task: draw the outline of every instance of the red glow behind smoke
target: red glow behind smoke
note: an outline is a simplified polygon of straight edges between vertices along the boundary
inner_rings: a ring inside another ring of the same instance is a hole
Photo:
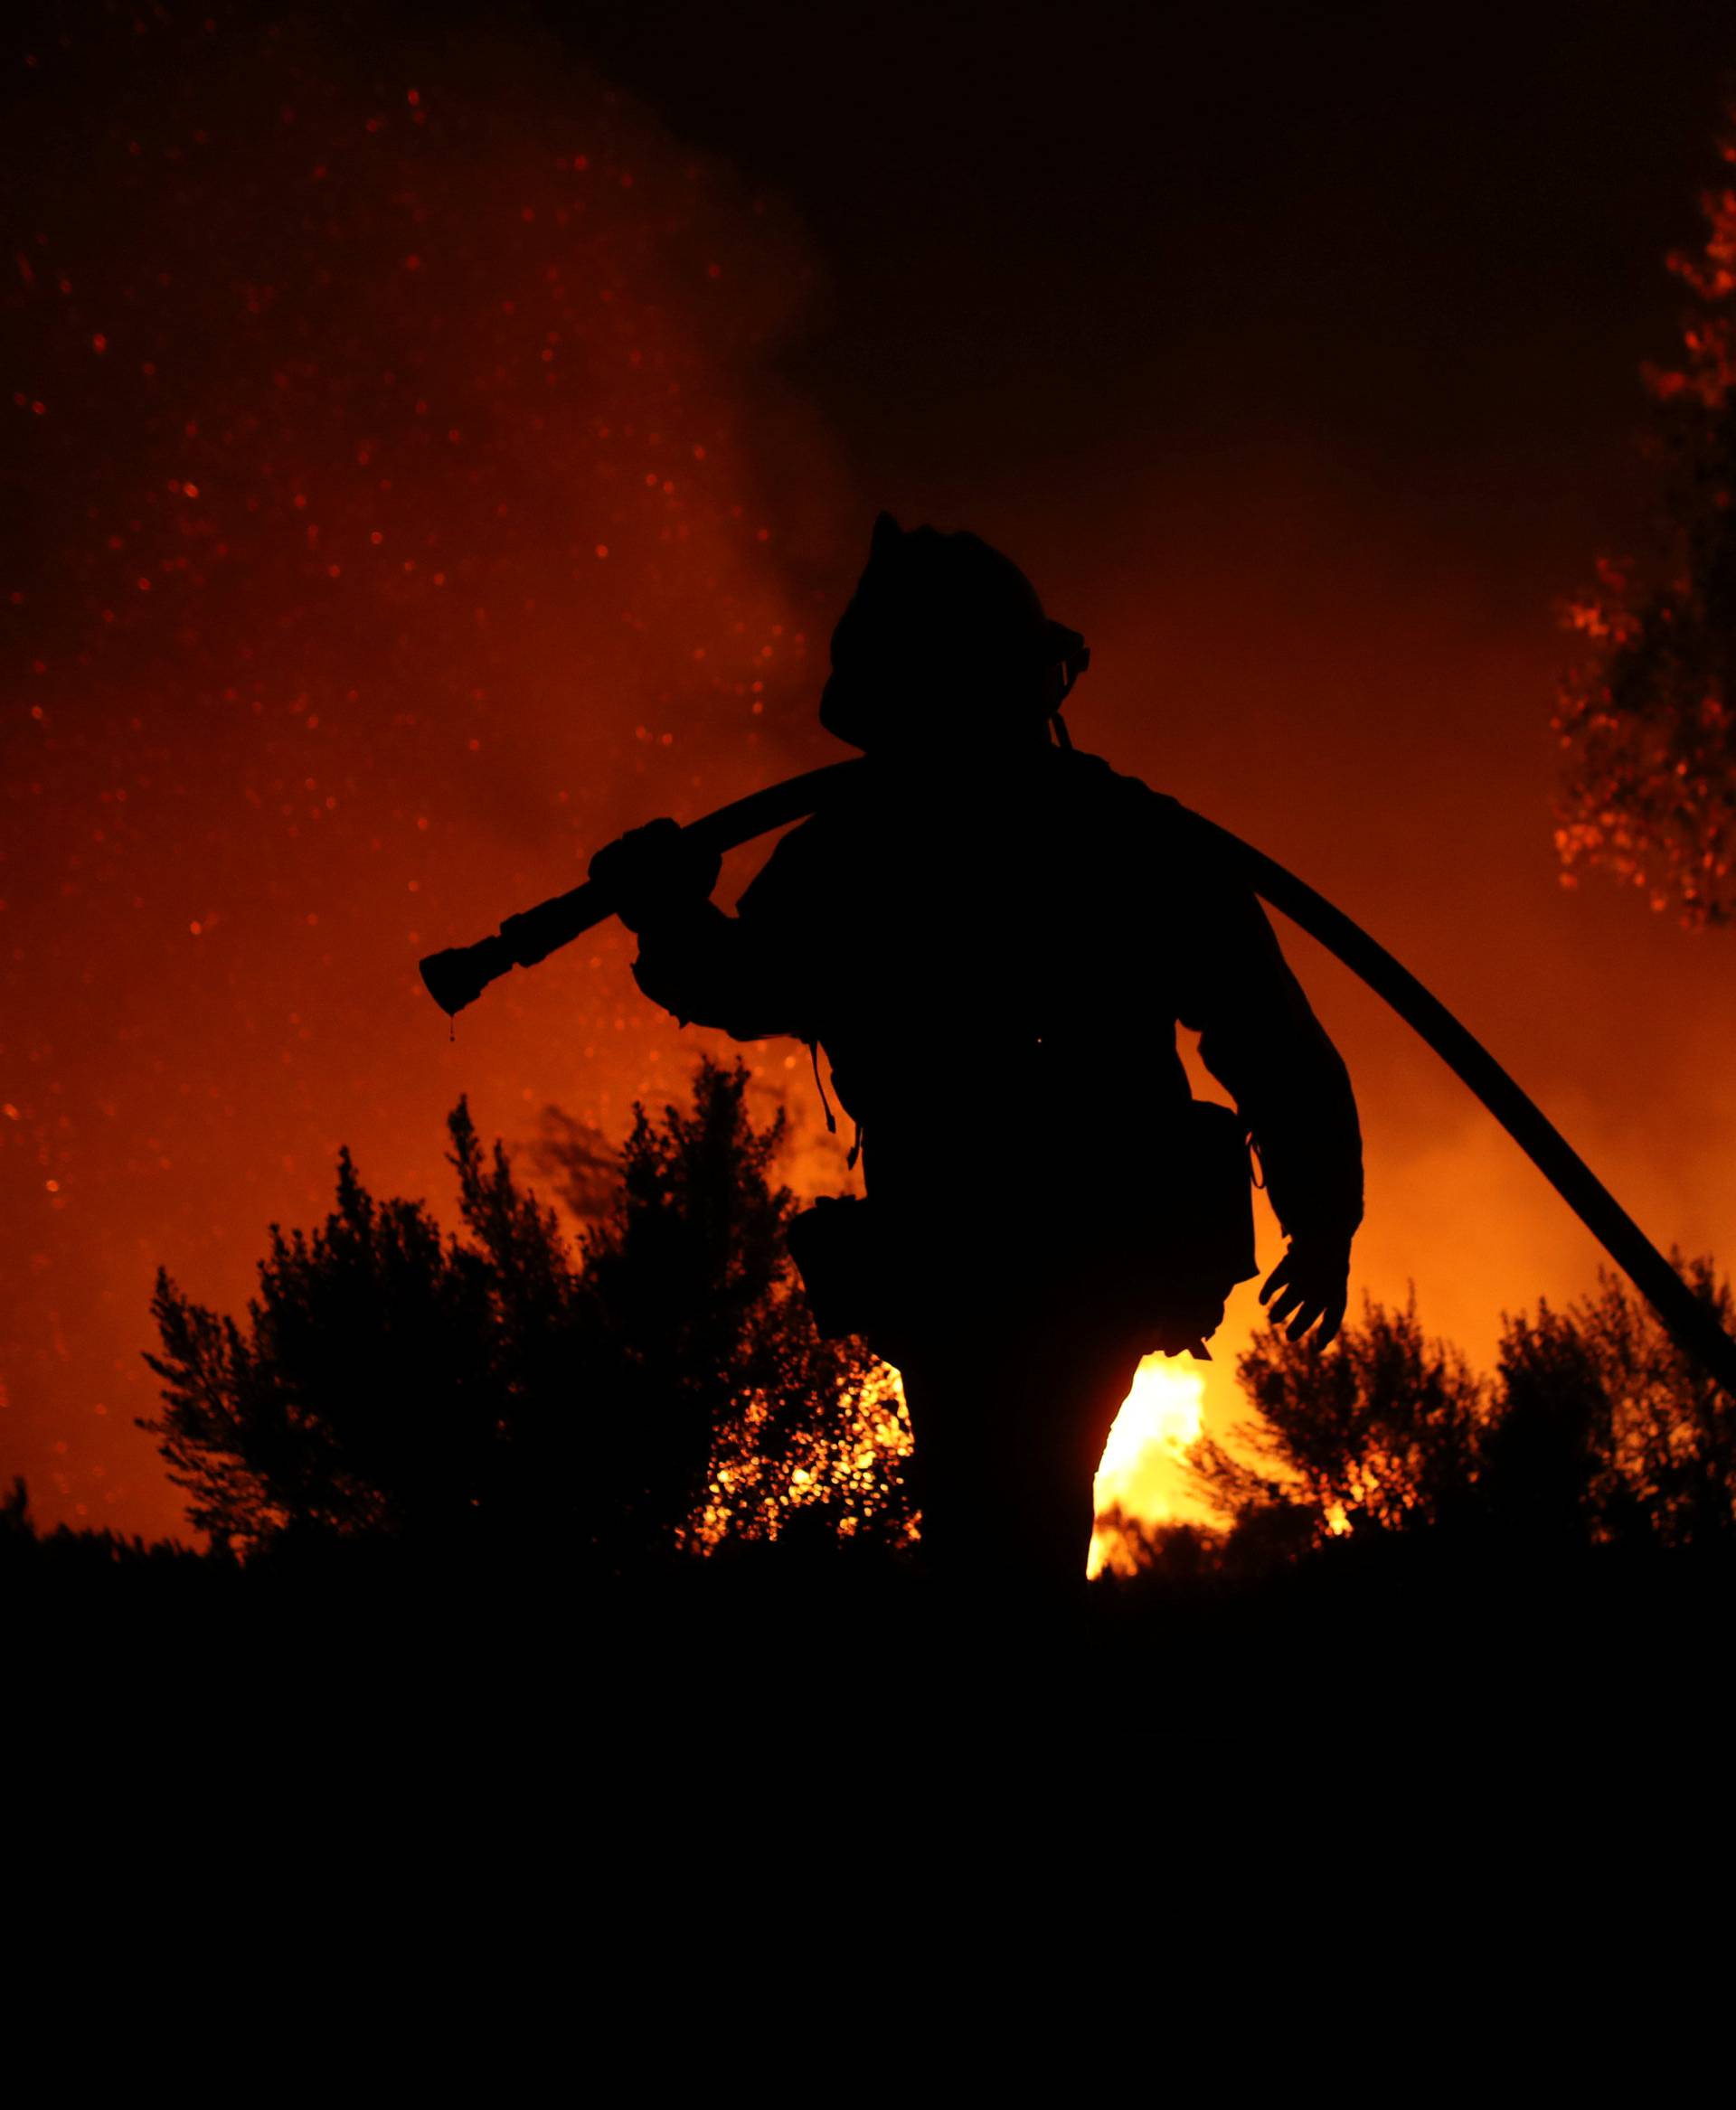
[[[28,1474],[42,1515],[166,1530],[179,1508],[132,1416],[149,1408],[146,1300],[159,1260],[203,1299],[239,1301],[269,1220],[307,1221],[327,1205],[335,1146],[350,1140],[371,1182],[448,1202],[440,1116],[467,1088],[484,1127],[524,1134],[549,1098],[616,1129],[634,1091],[684,1088],[686,1044],[629,997],[618,931],[463,1018],[456,1048],[416,979],[416,958],[575,880],[599,841],[653,811],[692,815],[782,770],[782,726],[810,718],[805,617],[778,566],[785,530],[823,556],[827,481],[810,432],[756,375],[799,301],[805,266],[796,241],[607,89],[540,93],[534,53],[418,59],[364,80],[338,50],[307,32],[216,29],[113,26],[38,53],[7,185],[14,476],[34,512],[0,582],[7,618],[0,891],[1,1464]]]
[[[821,435],[777,384],[777,353],[807,277],[800,243],[635,110],[534,52],[350,44],[59,5],[0,137],[9,526],[0,581],[0,1474],[26,1470],[42,1512],[165,1530],[179,1504],[130,1416],[148,1407],[146,1297],[159,1259],[207,1302],[243,1298],[269,1220],[307,1223],[325,1209],[340,1139],[374,1185],[450,1203],[439,1120],[464,1088],[484,1131],[524,1139],[549,1099],[618,1134],[633,1091],[681,1090],[694,1042],[636,999],[620,931],[489,993],[448,1041],[413,963],[576,878],[598,841],[654,812],[691,813],[837,750],[814,731],[815,656],[855,566],[869,506],[841,506]],[[1176,89],[1160,113],[1182,146],[1147,231],[1090,152],[1047,192],[1015,155],[982,177],[1013,237],[961,268],[958,214],[935,211],[930,240],[886,240],[868,283],[899,334],[832,358],[832,400],[875,465],[872,504],[979,532],[1016,556],[1096,654],[1070,713],[1078,740],[1256,841],[1369,925],[1486,1040],[1657,1239],[1728,1257],[1736,1242],[1736,988],[1727,945],[1670,931],[1611,888],[1560,894],[1550,845],[1550,695],[1565,650],[1547,610],[1607,541],[1637,359],[1670,343],[1667,314],[1627,338],[1590,294],[1618,270],[1643,305],[1649,206],[1609,250],[1580,238],[1658,190],[1659,95],[1636,137],[1561,158],[1561,184],[1599,171],[1588,207],[1486,167],[1440,156],[1441,190],[1358,116],[1324,155],[1316,108],[1344,108],[1360,73],[1299,99],[1293,170],[1184,112],[1242,109],[1242,54]],[[1405,1030],[1316,948],[1287,929],[1283,941],[1355,1076],[1369,1146],[1370,1211],[1354,1280],[1490,1359],[1500,1309],[1588,1287],[1597,1252],[1529,1164]],[[1104,207],[1141,237],[1107,279],[1100,243],[1043,279],[1056,223]],[[1260,1312],[1244,1285],[1202,1371],[1208,1427],[1235,1414],[1234,1354]],[[972,1126],[972,1050],[936,1049],[936,1082],[958,1107],[958,1174],[1008,1140]],[[1438,216],[1441,245],[1392,240],[1392,166]],[[776,1045],[755,1066],[809,1116],[802,1067]],[[1141,1052],[1132,1050],[1086,1118],[1135,1103]],[[929,180],[930,156],[907,108],[904,191]],[[1280,1249],[1261,1202],[1261,1259]]]

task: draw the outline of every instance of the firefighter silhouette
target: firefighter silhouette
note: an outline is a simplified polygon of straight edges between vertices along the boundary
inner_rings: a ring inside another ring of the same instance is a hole
[[[835,630],[821,723],[867,757],[849,794],[786,834],[730,916],[710,902],[720,861],[685,843],[671,820],[631,831],[590,862],[641,941],[635,975],[645,994],[676,1015],[752,1041],[787,1034],[826,1054],[837,1101],[855,1126],[867,1199],[823,1202],[799,1220],[791,1241],[823,1329],[858,1332],[901,1371],[912,1427],[926,1559],[983,1578],[1082,1577],[1091,1523],[1093,1473],[1115,1415],[1145,1354],[1203,1351],[1233,1283],[1253,1274],[1250,1141],[1288,1247],[1261,1293],[1274,1322],[1330,1340],[1343,1318],[1352,1237],[1363,1215],[1361,1140],[1351,1082],[1251,891],[1190,834],[1184,808],[1069,742],[1061,707],[1090,656],[1079,634],[1048,619],[1024,573],[975,535],[902,529],[882,513],[858,588]],[[1176,1022],[1199,1033],[1199,1054],[1237,1109],[1194,1101],[1175,1040]]]

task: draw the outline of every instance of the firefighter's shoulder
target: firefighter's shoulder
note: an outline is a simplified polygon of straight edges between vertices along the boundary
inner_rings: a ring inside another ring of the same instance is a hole
[[[737,904],[738,912],[750,915],[784,914],[810,905],[826,890],[843,857],[846,856],[851,816],[837,809],[844,802],[838,801],[794,825],[778,840],[757,876],[747,885]]]
[[[1057,761],[1069,789],[1084,807],[1100,816],[1105,824],[1133,829],[1154,844],[1183,840],[1188,835],[1194,815],[1173,796],[1156,789],[1141,778],[1115,769],[1105,758],[1080,750],[1070,749],[1057,752]]]

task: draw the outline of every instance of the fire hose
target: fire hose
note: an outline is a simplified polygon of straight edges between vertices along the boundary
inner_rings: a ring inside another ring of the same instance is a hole
[[[1409,1024],[1485,1106],[1649,1303],[1673,1338],[1736,1398],[1736,1342],[1505,1068],[1416,977],[1354,920],[1290,871],[1218,824],[1189,812],[1199,839],[1268,902],[1332,953]],[[420,961],[421,978],[438,1004],[451,1017],[513,968],[533,966],[614,913],[608,894],[590,881],[505,920],[496,936],[433,954]],[[723,806],[682,831],[696,846],[723,853],[826,805],[863,763],[852,758],[798,775]]]

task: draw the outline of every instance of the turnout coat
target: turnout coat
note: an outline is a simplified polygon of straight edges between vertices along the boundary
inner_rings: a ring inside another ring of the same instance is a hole
[[[1283,1229],[1293,1238],[1349,1239],[1363,1214],[1362,1140],[1348,1072],[1286,961],[1260,901],[1192,827],[1186,809],[1094,756],[1035,745],[966,777],[918,777],[867,760],[844,796],[785,835],[731,915],[702,901],[645,929],[635,975],[644,993],[675,1014],[750,1041],[785,1034],[825,1050],[838,1100],[859,1129],[864,1176],[894,1294],[913,1309],[939,1275],[993,1303],[1044,1284],[1078,1305],[1091,1286],[1158,1320],[1185,1305],[1190,1335],[1214,1324],[1231,1282],[1252,1269],[1199,1248],[1201,1163],[1184,1145],[1192,1093],[1175,1040],[1178,1024],[1199,1035],[1199,1057],[1232,1098]]]

